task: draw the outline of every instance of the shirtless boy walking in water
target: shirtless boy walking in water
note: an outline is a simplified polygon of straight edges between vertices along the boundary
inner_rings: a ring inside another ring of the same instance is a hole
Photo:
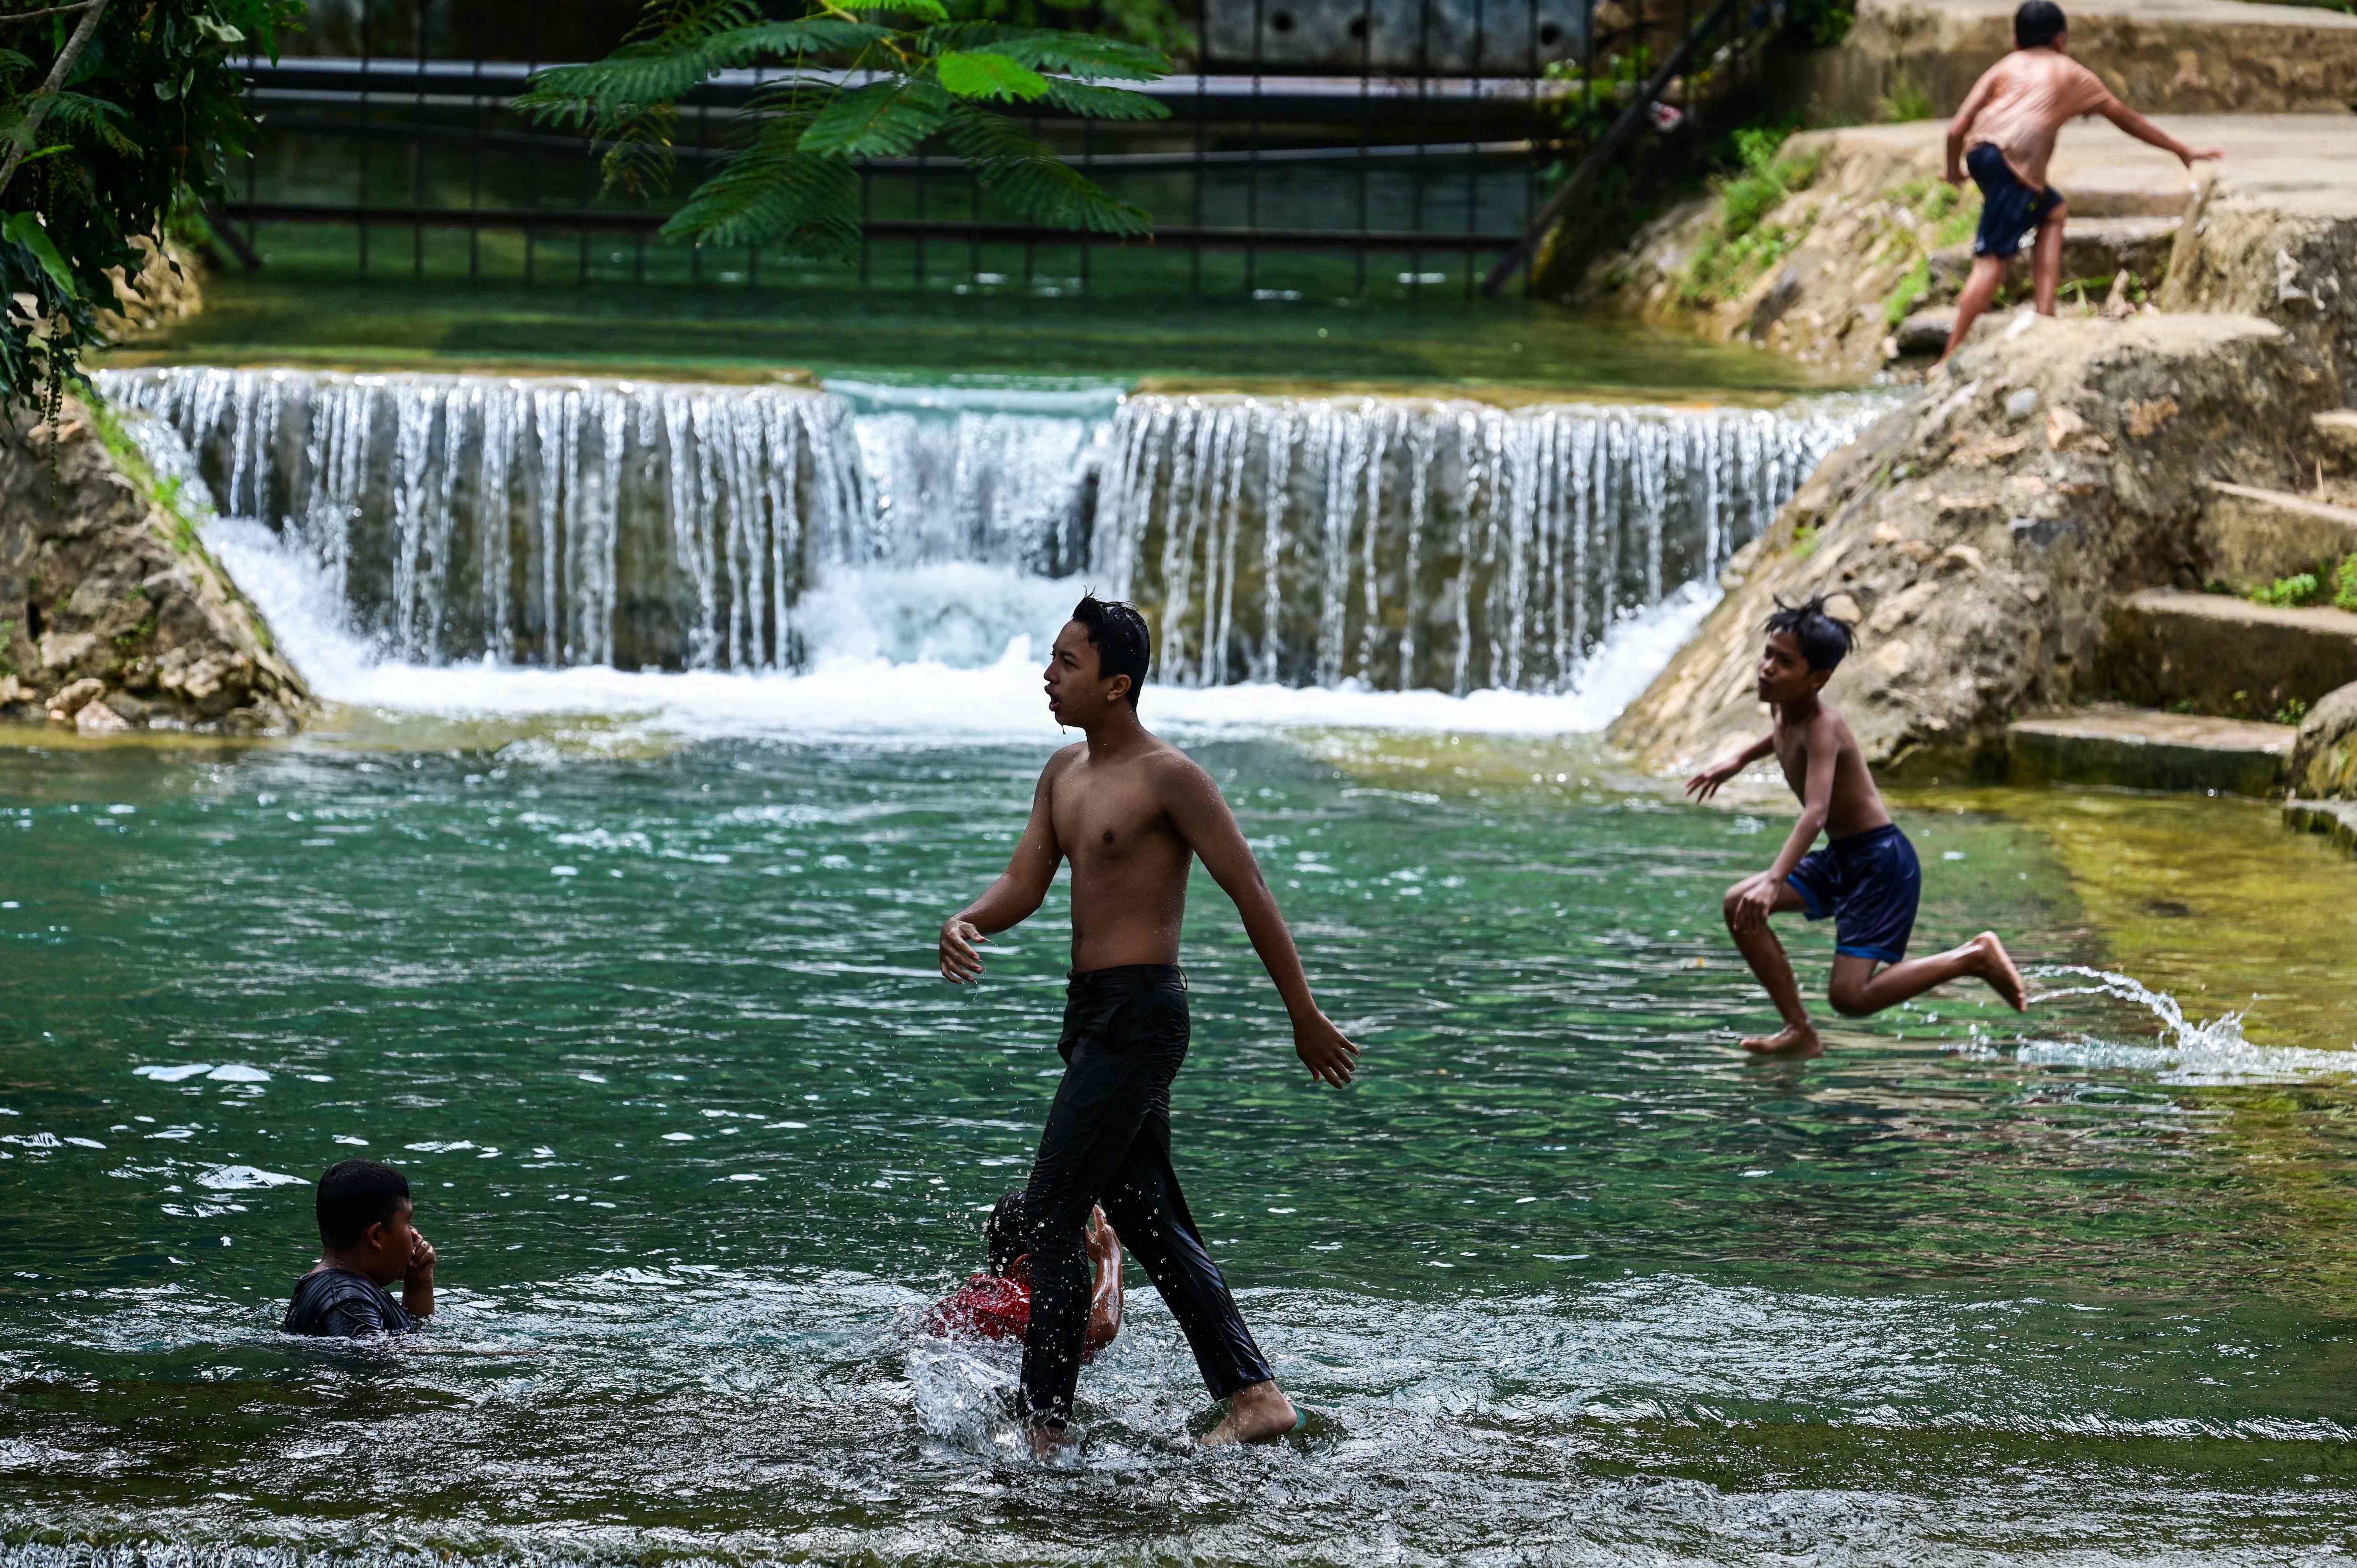
[[[982,897],[943,923],[938,946],[943,977],[963,983],[984,973],[976,946],[1036,912],[1063,860],[1071,862],[1072,963],[1060,1049],[1068,1068],[1055,1096],[1023,1199],[1032,1294],[1020,1379],[1035,1452],[1052,1451],[1070,1418],[1092,1302],[1085,1225],[1097,1204],[1178,1319],[1211,1394],[1230,1408],[1205,1444],[1268,1440],[1293,1429],[1298,1417],[1248,1331],[1190,1217],[1171,1163],[1168,1093],[1189,1041],[1187,983],[1177,963],[1189,869],[1197,856],[1237,907],[1249,938],[1286,1003],[1298,1055],[1315,1078],[1340,1087],[1351,1080],[1357,1049],[1314,1004],[1294,942],[1230,809],[1203,768],[1141,726],[1136,705],[1150,658],[1149,632],[1135,607],[1084,596],[1056,639],[1044,679],[1051,714],[1087,737],[1054,754],[1039,777],[1029,822],[1006,870]]]
[[[1685,789],[1699,800],[1707,800],[1729,779],[1772,750],[1803,810],[1772,866],[1733,886],[1724,897],[1723,912],[1733,939],[1785,1021],[1778,1034],[1741,1040],[1746,1050],[1805,1057],[1823,1054],[1786,953],[1766,921],[1770,914],[1802,910],[1812,920],[1835,917],[1837,944],[1828,996],[1836,1012],[1859,1017],[1892,1007],[1946,982],[1969,976],[1982,979],[2018,1012],[2026,1008],[2025,984],[1997,936],[1985,931],[1959,948],[1930,958],[1905,961],[1920,895],[1921,873],[1912,847],[1886,809],[1846,720],[1819,694],[1851,646],[1851,631],[1813,599],[1772,613],[1758,671],[1757,694],[1771,707],[1772,731],[1734,756],[1692,777]],[[1811,849],[1821,830],[1829,837],[1824,848]]]

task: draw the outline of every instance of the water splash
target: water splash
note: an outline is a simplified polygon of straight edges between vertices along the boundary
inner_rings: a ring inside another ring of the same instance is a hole
[[[2178,1000],[2126,974],[2083,966],[2037,966],[2025,972],[2033,978],[2079,978],[2092,983],[2038,993],[2033,1004],[2068,996],[2106,995],[2144,1008],[2159,1026],[2158,1044],[2144,1046],[2085,1039],[2072,1041],[2026,1040],[2017,1055],[2020,1061],[2035,1065],[2132,1069],[2155,1071],[2163,1083],[2202,1084],[2297,1080],[2357,1074],[2357,1052],[2258,1046],[2244,1038],[2243,1012],[2228,1012],[2212,1020],[2189,1020]]]

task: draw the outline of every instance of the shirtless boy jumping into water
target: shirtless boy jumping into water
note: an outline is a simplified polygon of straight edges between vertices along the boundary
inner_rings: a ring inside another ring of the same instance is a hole
[[[1177,962],[1189,874],[1197,856],[1238,908],[1247,935],[1287,1005],[1297,1051],[1314,1077],[1340,1087],[1351,1080],[1357,1049],[1314,1004],[1294,942],[1230,809],[1203,768],[1141,726],[1136,707],[1151,654],[1146,623],[1132,606],[1084,596],[1056,639],[1044,678],[1050,713],[1087,738],[1053,755],[1039,780],[1029,822],[1006,870],[982,897],[942,924],[939,945],[942,974],[962,983],[984,973],[976,946],[1036,912],[1063,860],[1071,861],[1072,966],[1059,1049],[1068,1068],[1055,1096],[1023,1198],[1032,1294],[1020,1376],[1034,1451],[1052,1451],[1070,1418],[1092,1305],[1085,1231],[1092,1206],[1100,1204],[1124,1244],[1139,1260],[1187,1337],[1207,1386],[1229,1409],[1205,1444],[1266,1440],[1292,1430],[1298,1418],[1245,1326],[1190,1217],[1170,1160],[1169,1090],[1189,1042],[1187,985]]]
[[[1819,695],[1851,645],[1851,630],[1813,599],[1772,613],[1758,671],[1757,693],[1771,708],[1771,733],[1688,780],[1686,790],[1704,801],[1749,765],[1773,751],[1803,808],[1772,866],[1735,885],[1726,893],[1722,908],[1733,939],[1785,1022],[1775,1036],[1742,1039],[1745,1049],[1811,1058],[1823,1053],[1785,951],[1767,923],[1768,915],[1800,910],[1812,920],[1835,917],[1837,943],[1828,997],[1837,1013],[1858,1017],[1888,1009],[1950,980],[1980,977],[2018,1012],[2027,1007],[2024,983],[1996,934],[1985,931],[1959,948],[1930,958],[1905,961],[1920,895],[1921,873],[1912,846],[1887,812],[1854,735],[1840,713]],[[1821,830],[1829,837],[1824,848],[1811,849]]]

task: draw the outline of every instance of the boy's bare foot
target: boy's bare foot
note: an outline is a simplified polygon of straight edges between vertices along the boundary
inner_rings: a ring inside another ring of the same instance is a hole
[[[1066,1428],[1035,1422],[1027,1425],[1027,1434],[1031,1454],[1035,1459],[1045,1460],[1052,1458],[1065,1450],[1071,1439]]]
[[[1300,1419],[1292,1403],[1273,1380],[1241,1390],[1232,1398],[1228,1412],[1212,1431],[1198,1441],[1202,1447],[1271,1441],[1293,1430]]]
[[[1981,974],[2004,1001],[2018,1012],[2026,1011],[2028,996],[2026,984],[2000,940],[1994,932],[1985,931],[1973,940],[1981,963]]]
[[[1813,1058],[1824,1054],[1822,1042],[1813,1026],[1805,1024],[1789,1026],[1773,1036],[1745,1037],[1740,1042],[1742,1048],[1758,1054],[1787,1056],[1796,1058]]]

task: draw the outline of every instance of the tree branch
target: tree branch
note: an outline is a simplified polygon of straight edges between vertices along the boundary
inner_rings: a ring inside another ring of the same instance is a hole
[[[107,0],[76,0],[73,4],[57,5],[26,12],[0,14],[0,23],[11,22],[81,11],[103,5]]]
[[[87,9],[51,69],[27,113],[21,139],[9,147],[5,162],[0,162],[0,193],[4,193],[25,156],[25,148],[34,140],[49,106],[50,97],[62,88],[79,57],[92,38],[109,0],[87,0]]]

